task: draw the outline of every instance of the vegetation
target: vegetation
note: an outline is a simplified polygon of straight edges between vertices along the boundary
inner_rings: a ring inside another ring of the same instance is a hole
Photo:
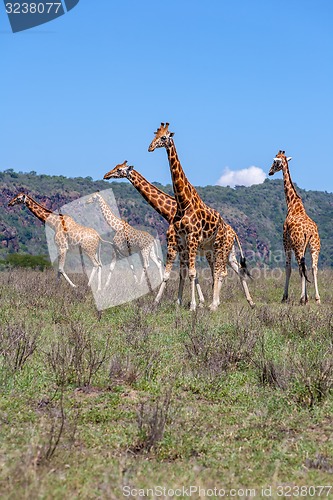
[[[7,268],[16,267],[21,268],[29,268],[43,270],[52,266],[47,256],[43,255],[36,255],[38,256],[27,254],[22,254],[16,253],[14,254],[8,254],[5,260],[0,260],[0,266],[4,266],[2,267]]]
[[[25,191],[52,210],[60,210],[63,205],[97,190],[112,188],[122,216],[133,225],[150,227],[158,232],[163,245],[165,243],[166,223],[146,202],[129,182],[119,182],[93,181],[90,177],[73,179],[59,176],[36,175],[35,171],[28,174],[18,173],[10,170],[0,173],[0,185],[3,195],[0,201],[2,212],[0,224],[0,255],[16,252],[35,254],[47,254],[46,239],[42,224],[29,211],[6,207],[9,200],[20,191]],[[275,267],[284,265],[282,238],[282,227],[286,212],[286,207],[282,180],[267,180],[263,184],[246,187],[239,186],[235,189],[217,186],[208,186],[197,189],[203,200],[219,211],[227,222],[231,224],[239,235],[247,256],[253,267]],[[297,188],[302,198],[308,213],[318,223],[322,246],[319,263],[319,267],[333,267],[333,237],[331,229],[333,210],[333,193],[307,191]],[[168,193],[172,193],[172,186],[157,185]]]
[[[53,270],[38,271],[14,269],[0,273],[1,308],[0,313],[0,423],[0,494],[2,498],[123,498],[124,488],[151,488],[157,485],[175,489],[190,485],[203,488],[257,488],[284,485],[332,485],[333,459],[333,361],[332,270],[320,271],[319,282],[322,304],[319,308],[312,297],[308,306],[299,306],[300,285],[298,273],[292,274],[290,303],[282,305],[283,273],[266,272],[249,284],[257,305],[253,311],[247,305],[237,280],[228,277],[222,289],[222,304],[215,314],[204,308],[194,313],[175,306],[176,282],[170,282],[160,308],[154,309],[152,296],[148,295],[135,302],[104,311],[100,318],[83,276],[78,289],[72,289],[63,281],[57,281]],[[211,284],[203,282],[204,295],[211,296]]]

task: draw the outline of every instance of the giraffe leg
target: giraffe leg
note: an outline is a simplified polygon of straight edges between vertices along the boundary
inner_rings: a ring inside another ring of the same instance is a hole
[[[196,287],[199,300],[199,307],[203,307],[205,300],[199,281],[197,276],[195,279],[195,285]],[[210,268],[212,276],[212,280],[214,280],[214,259],[211,251],[208,250],[205,252],[205,256]]]
[[[98,284],[97,289],[99,292],[101,289],[101,266],[99,265],[94,265],[94,266],[91,272],[88,283],[88,286],[91,286],[93,279],[97,271]]]
[[[132,254],[129,247],[128,252],[128,262],[133,275],[134,280],[137,285],[139,282],[135,271],[134,266],[131,259]]]
[[[148,275],[147,270],[149,267],[149,255],[150,249],[144,248],[141,252],[141,261],[143,269],[142,272],[139,282],[141,285],[145,276],[147,281],[148,281]]]
[[[289,284],[291,273],[291,255],[292,253],[291,248],[287,247],[285,250],[286,263],[285,266],[286,277],[284,291],[283,295],[282,302],[286,302],[288,300],[288,296]]]
[[[139,282],[138,278],[137,278],[135,270],[133,264],[130,264],[131,271],[132,271],[135,283],[138,284]]]
[[[140,253],[143,270],[140,280],[140,284],[142,283],[144,276],[146,279],[149,290],[149,292],[152,292],[153,290],[150,279],[148,274],[149,262],[149,248],[146,248]]]
[[[214,258],[211,250],[207,250],[205,254],[206,259],[209,265],[212,277],[212,280],[214,280]]]
[[[109,273],[106,283],[104,288],[107,288],[109,286],[111,278],[112,273],[116,265],[117,256],[115,250],[113,253],[113,256],[110,264]]]
[[[214,248],[214,270],[213,293],[213,298],[212,302],[209,307],[210,311],[215,311],[218,307],[220,303],[220,292],[222,285],[222,283],[227,274],[226,266],[227,262],[227,254],[225,246],[225,235],[226,234],[222,233],[221,237],[217,237],[215,240],[213,248]]]
[[[94,266],[91,272],[88,282],[88,286],[91,286],[92,281],[95,275],[97,269],[98,268]]]
[[[161,284],[157,295],[155,299],[155,303],[158,304],[161,299],[168,280],[169,280],[171,271],[175,260],[177,256],[178,251],[176,238],[173,226],[170,224],[167,234],[167,253],[166,264],[163,277],[163,280]]]
[[[212,302],[209,307],[210,311],[215,311],[218,307],[220,304],[220,298],[219,298],[223,280],[223,275],[215,271],[214,274],[213,294],[213,298]]]
[[[98,290],[100,291],[102,288],[101,283],[102,285],[102,276],[101,278],[102,272],[102,266],[100,266],[102,265],[98,266]]]
[[[321,304],[319,303],[321,302],[318,288],[317,278],[318,266],[317,267],[318,259],[318,254],[317,252],[313,252],[312,255],[312,271],[315,289],[315,299],[317,304]]]
[[[86,266],[85,266],[83,254],[82,247],[83,246],[79,245],[80,261],[81,261],[82,271],[84,275],[86,271]]]
[[[58,263],[58,278],[61,274],[65,279],[74,289],[76,286],[70,279],[67,275],[64,270],[64,266],[67,252],[67,246],[66,248],[60,249],[60,251]]]
[[[187,276],[188,270],[188,254],[186,250],[185,249],[181,249],[179,253],[180,259],[180,269],[179,276],[180,278],[178,292],[178,296],[177,303],[179,306],[182,305],[182,301],[184,286],[185,280]]]
[[[196,308],[196,284],[197,274],[195,264],[199,240],[196,234],[192,234],[188,236],[187,246],[188,244],[189,264],[189,274],[191,289],[191,295],[190,310],[195,312]]]
[[[228,262],[230,266],[238,276],[239,278],[247,300],[251,308],[255,308],[255,303],[254,303],[250,294],[249,291],[248,287],[244,274],[240,272],[240,270],[235,251],[235,247],[233,246],[231,251],[229,255],[229,262]]]
[[[150,253],[149,255],[152,261],[154,262],[157,267],[159,271],[161,281],[163,278],[163,265],[161,259],[158,257],[157,250],[155,247],[155,240],[151,248]]]
[[[200,284],[197,276],[195,279],[195,285],[197,292],[199,300],[199,307],[202,307],[205,301],[204,295],[203,295]]]
[[[91,286],[94,277],[97,270],[98,280],[98,285],[97,290],[100,291],[101,289],[101,263],[97,254],[95,256],[91,255],[88,255],[93,265],[93,268],[88,282],[88,286]]]

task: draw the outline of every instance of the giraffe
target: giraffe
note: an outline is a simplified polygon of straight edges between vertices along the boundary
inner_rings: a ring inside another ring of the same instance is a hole
[[[142,195],[147,202],[169,223],[169,227],[167,231],[167,257],[164,276],[158,293],[155,299],[155,303],[159,303],[162,297],[166,284],[170,277],[171,270],[178,252],[176,233],[172,223],[177,211],[177,204],[175,198],[167,194],[146,180],[133,166],[128,165],[126,160],[122,164],[118,164],[111,170],[104,175],[104,179],[119,178],[127,178],[132,184]],[[246,297],[251,307],[255,305],[250,295],[245,277],[244,267],[245,261],[241,245],[236,233],[230,225],[226,224],[226,231],[227,235],[226,240],[227,253],[229,257],[228,263],[239,277]],[[234,244],[235,240],[239,248],[241,255],[241,265],[237,262]],[[199,300],[204,303],[204,298],[199,283],[196,283]],[[208,260],[214,278],[213,268],[211,259]]]
[[[59,214],[53,212],[40,204],[28,195],[22,192],[9,201],[8,206],[13,206],[17,204],[25,204],[28,209],[41,221],[54,230],[55,234],[54,239],[58,252],[58,277],[63,276],[72,287],[76,287],[65,272],[64,268],[67,252],[70,247],[79,247],[85,253],[92,263],[93,267],[88,283],[89,287],[97,270],[98,278],[98,290],[101,290],[101,274],[100,247],[101,242],[112,243],[102,239],[95,229],[78,224],[73,218],[67,215]]]
[[[287,208],[287,215],[284,223],[283,232],[283,241],[286,258],[286,278],[284,292],[282,302],[285,302],[288,298],[289,281],[291,273],[291,259],[292,251],[294,251],[302,281],[302,289],[300,303],[305,305],[308,301],[306,282],[309,282],[305,264],[305,254],[307,246],[309,245],[312,261],[312,268],[315,290],[315,300],[320,305],[320,297],[318,289],[317,278],[318,261],[320,249],[320,239],[316,223],[307,215],[300,196],[298,195],[291,179],[288,163],[291,159],[291,157],[286,158],[285,151],[280,150],[274,159],[273,163],[269,172],[270,176],[281,170],[283,171],[284,186]]]
[[[159,258],[157,246],[154,237],[147,232],[133,228],[130,224],[114,215],[109,206],[99,192],[90,196],[86,203],[92,203],[94,202],[98,204],[107,223],[115,232],[113,240],[113,246],[116,253],[110,267],[110,272],[105,287],[109,285],[111,273],[115,266],[117,256],[128,256],[137,252],[141,254],[143,261],[143,271],[139,283],[141,284],[145,274],[148,280],[147,270],[149,266],[149,258],[155,263],[160,273],[161,279],[163,278],[162,263]],[[135,280],[137,281],[133,266],[131,265]],[[148,282],[150,288],[149,279]]]
[[[195,287],[196,269],[195,262],[198,249],[205,251],[211,260],[211,266],[214,275],[213,282],[213,301],[209,306],[211,310],[216,310],[220,302],[219,296],[223,279],[227,274],[226,265],[227,261],[226,246],[226,225],[219,213],[205,204],[199,196],[196,190],[190,183],[185,175],[179,160],[173,139],[173,134],[168,129],[170,123],[161,123],[148,149],[151,152],[160,147],[164,147],[167,152],[177,207],[177,211],[173,221],[180,253],[181,275],[185,275],[187,268],[191,284],[191,298],[190,309],[194,312],[196,308]],[[179,289],[179,296],[182,296],[182,289]],[[185,281],[181,281],[182,287]]]

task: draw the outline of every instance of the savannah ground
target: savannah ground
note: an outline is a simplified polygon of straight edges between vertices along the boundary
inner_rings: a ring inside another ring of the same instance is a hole
[[[333,485],[333,302],[332,270],[320,271],[318,275],[322,304],[316,306],[310,286],[310,304],[299,306],[300,282],[297,270],[292,273],[290,303],[281,305],[284,278],[282,273],[262,275],[248,285],[257,305],[253,311],[248,307],[237,280],[231,279],[222,287],[222,306],[213,314],[206,307],[195,312],[175,307],[176,283],[169,283],[160,308],[153,308],[153,295],[148,295],[134,302],[104,311],[99,320],[92,296],[82,275],[78,289],[72,290],[65,281],[57,282],[54,271],[15,270],[0,273],[1,312],[0,323],[1,386],[0,407],[0,494],[2,498],[40,498],[121,499],[124,492],[157,486],[173,489],[185,487],[236,489],[239,497],[251,497],[254,488],[257,497],[261,497],[261,488],[271,485],[273,497],[282,496],[278,487]],[[302,497],[319,496],[320,490],[303,490]],[[321,491],[321,497],[333,497],[333,488]],[[206,298],[211,295],[210,285],[203,283]]]

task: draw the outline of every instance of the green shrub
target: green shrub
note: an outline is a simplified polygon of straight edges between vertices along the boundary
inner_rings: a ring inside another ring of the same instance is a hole
[[[47,256],[41,255],[36,256],[28,254],[20,254],[16,253],[14,254],[9,254],[4,261],[0,263],[4,264],[9,267],[20,268],[29,268],[43,270],[52,266]]]

